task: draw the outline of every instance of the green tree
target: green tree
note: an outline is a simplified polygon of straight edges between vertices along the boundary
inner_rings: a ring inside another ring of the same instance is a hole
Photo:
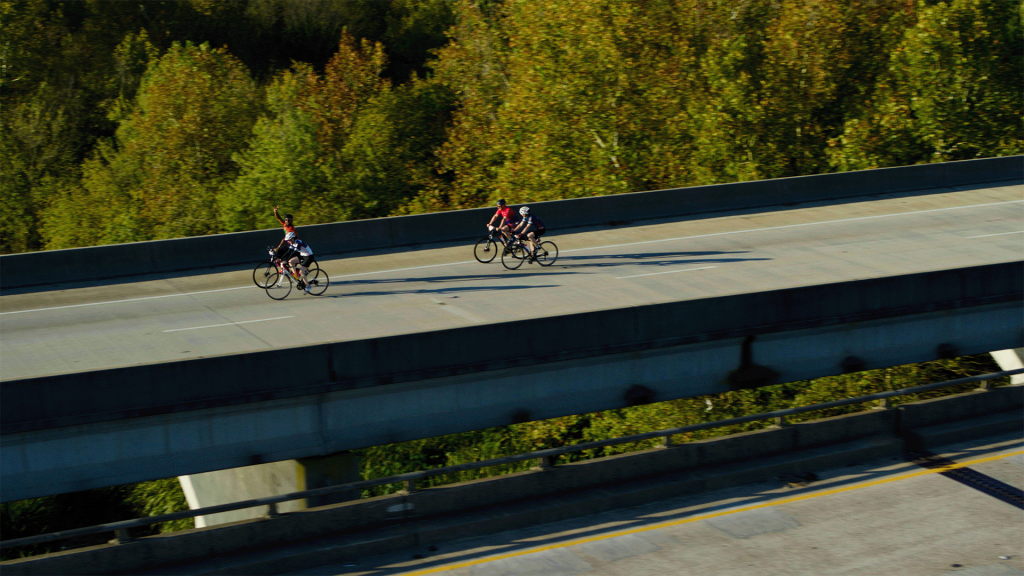
[[[902,42],[893,52],[887,73],[879,81],[879,90],[863,114],[847,121],[843,134],[832,141],[831,160],[838,169],[845,170],[1018,154],[1024,151],[1024,130],[1021,103],[1024,99],[1024,62],[1019,49],[1024,40],[1021,25],[1021,3],[1011,0],[953,0],[919,7],[920,17],[914,26],[906,31]]]
[[[240,176],[217,197],[217,214],[225,231],[238,231],[272,227],[278,224],[270,211],[273,206],[284,203],[290,211],[302,212],[300,221],[304,223],[327,221],[334,215],[333,211],[317,211],[302,207],[301,201],[321,196],[327,191],[328,177],[320,163],[323,153],[317,138],[317,127],[312,115],[301,102],[317,79],[309,65],[297,64],[291,70],[280,73],[266,89],[266,105],[269,112],[255,123],[249,147],[235,154],[234,159],[240,168]]]
[[[507,60],[509,51],[506,30],[504,6],[499,2],[463,0],[455,4],[456,22],[447,33],[449,42],[437,52],[437,60],[431,63],[433,80],[447,87],[455,96],[458,103],[444,141],[437,152],[437,162],[423,191],[402,208],[403,213],[416,213],[474,207],[505,194],[494,188],[498,172],[505,163],[505,154],[501,145],[501,135],[496,127],[499,112],[505,101],[510,85]]]
[[[255,86],[244,67],[224,49],[212,49],[207,45],[176,44],[146,71],[133,109],[120,123],[114,142],[101,148],[85,163],[82,184],[87,200],[73,199],[74,194],[64,194],[50,210],[46,233],[49,248],[63,247],[68,234],[66,227],[81,227],[74,218],[95,219],[97,214],[107,215],[97,233],[101,243],[207,234],[220,231],[214,208],[216,195],[238,174],[232,155],[243,148],[260,109]],[[67,202],[83,205],[84,212],[67,207]]]

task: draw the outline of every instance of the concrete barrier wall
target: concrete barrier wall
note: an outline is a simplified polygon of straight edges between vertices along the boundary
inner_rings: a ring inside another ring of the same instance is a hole
[[[0,383],[0,433],[9,433],[247,403],[468,374],[730,338],[736,338],[1000,303],[1024,301],[1024,262],[1009,263],[644,306],[517,321],[505,326],[514,333],[529,333],[535,336],[511,350],[494,345],[491,326],[472,326],[420,334],[403,335],[36,378]],[[266,366],[303,365],[305,380],[266,378]],[[972,343],[958,343],[951,333],[948,343],[968,346]],[[960,348],[960,354],[987,352]],[[1021,342],[1006,342],[1007,346],[1019,346]],[[1024,333],[1012,336],[1024,340]]]
[[[645,192],[537,203],[535,209],[553,230],[656,218],[745,209],[996,182],[1021,181],[1024,176],[1024,155],[964,161]],[[280,242],[280,229],[268,230],[0,256],[0,268],[12,270],[28,267],[47,270],[47,275],[4,274],[0,280],[0,289],[178,271],[257,262],[267,257],[263,248]],[[299,226],[302,237],[321,255],[480,238],[494,208],[487,208],[306,226]]]
[[[96,574],[131,573],[160,566],[251,551],[288,542],[308,541],[330,534],[360,532],[390,526],[390,537],[377,539],[378,547],[352,551],[357,555],[379,554],[403,546],[402,532],[407,536],[406,548],[425,544],[413,525],[399,526],[395,521],[448,516],[497,506],[669,474],[679,475],[671,495],[766,480],[770,474],[807,472],[794,465],[764,467],[756,463],[766,457],[830,447],[835,450],[802,460],[809,466],[842,466],[902,453],[903,444],[898,435],[915,432],[900,424],[912,413],[916,422],[942,423],[951,414],[965,419],[997,414],[1020,429],[1024,387],[1014,386],[898,406],[894,409],[869,411],[788,426],[558,466],[548,470],[531,471],[296,512],[269,519],[254,520],[139,539],[128,545],[106,545],[2,563],[4,574]],[[561,519],[540,512],[522,521],[540,522]],[[487,522],[486,530],[502,530],[500,522]],[[447,539],[473,534],[454,534],[448,529]],[[573,510],[572,514],[592,513],[599,510]],[[730,466],[716,475],[711,471],[721,466]]]

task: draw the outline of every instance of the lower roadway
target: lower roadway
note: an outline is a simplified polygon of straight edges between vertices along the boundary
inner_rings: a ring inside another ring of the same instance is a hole
[[[856,466],[818,472],[815,477],[793,478],[668,500],[657,503],[431,547],[290,572],[297,575],[416,576],[430,574],[449,576],[657,576],[670,575],[731,576],[817,576],[840,575],[875,576],[1001,576],[1024,575],[1024,512],[1020,507],[977,489],[975,484],[957,480],[970,473],[978,481],[1001,484],[1019,494],[1024,487],[1024,444],[1020,432],[932,450],[951,461],[945,469],[928,469],[900,459],[889,459]]]
[[[773,211],[726,214],[698,219],[653,221],[644,225],[580,229],[562,233],[554,221],[549,236],[562,249],[558,261],[548,269],[529,263],[516,271],[505,270],[497,260],[483,265],[473,260],[471,243],[321,258],[321,265],[333,282],[323,297],[294,294],[276,302],[251,283],[251,268],[216,269],[182,275],[9,290],[0,295],[0,380],[14,379],[434,330],[536,317],[1014,261],[1024,259],[1024,185],[1009,185],[960,190],[950,189],[924,195],[880,197],[844,204],[803,206]],[[46,270],[4,270],[4,274],[48,274]],[[254,246],[253,265],[262,257]]]

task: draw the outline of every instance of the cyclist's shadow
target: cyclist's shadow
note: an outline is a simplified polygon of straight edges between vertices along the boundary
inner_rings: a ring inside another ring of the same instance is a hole
[[[708,251],[704,252],[670,252],[629,254],[561,255],[554,267],[577,268],[585,268],[589,267],[598,268],[629,265],[652,266],[666,266],[688,264],[728,263],[750,261],[766,261],[772,258],[756,258],[720,257],[729,254],[746,254],[750,251]]]

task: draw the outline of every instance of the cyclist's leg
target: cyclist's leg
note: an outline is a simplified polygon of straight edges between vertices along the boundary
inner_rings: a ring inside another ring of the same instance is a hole
[[[535,232],[532,226],[527,229],[527,237],[529,244],[531,256],[536,250],[536,241]]]

